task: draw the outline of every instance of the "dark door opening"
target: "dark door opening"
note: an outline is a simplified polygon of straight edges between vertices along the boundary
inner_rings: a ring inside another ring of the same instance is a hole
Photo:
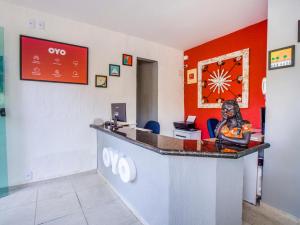
[[[156,61],[139,58],[137,58],[137,116],[137,127],[143,128],[147,122],[147,121],[151,120],[158,121],[158,62]]]

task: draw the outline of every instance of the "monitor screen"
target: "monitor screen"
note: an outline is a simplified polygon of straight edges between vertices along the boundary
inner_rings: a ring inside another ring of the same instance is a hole
[[[114,117],[117,117],[117,121],[123,122],[127,122],[126,115],[126,103],[112,103],[111,106],[112,119],[114,119]]]
[[[265,132],[265,115],[266,109],[267,108],[263,107],[261,109],[261,124],[262,134],[266,133]]]

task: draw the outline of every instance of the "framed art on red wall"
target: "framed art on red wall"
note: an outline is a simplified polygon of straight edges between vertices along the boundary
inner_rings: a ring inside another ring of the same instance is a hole
[[[238,51],[227,54],[198,62],[198,108],[221,108],[223,101],[231,99],[236,99],[238,103],[241,108],[248,108],[249,88],[249,49],[244,49],[239,51]]]
[[[80,84],[87,85],[88,83],[88,48],[86,47],[43,39],[21,35],[20,38],[20,80],[42,81],[64,83]]]

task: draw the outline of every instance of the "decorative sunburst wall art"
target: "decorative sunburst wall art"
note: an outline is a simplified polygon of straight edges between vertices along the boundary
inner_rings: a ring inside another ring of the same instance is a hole
[[[239,51],[238,51],[227,54],[221,56],[198,62],[198,108],[221,108],[222,103],[226,100],[235,98],[238,102],[241,108],[248,108],[249,82],[249,49],[244,49]]]

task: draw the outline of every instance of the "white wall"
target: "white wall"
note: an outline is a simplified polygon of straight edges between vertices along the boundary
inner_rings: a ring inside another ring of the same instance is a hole
[[[183,65],[183,52],[172,48],[120,33],[110,31],[86,24],[5,3],[0,2],[0,26],[5,28],[6,99],[7,103],[7,141],[9,184],[13,185],[66,175],[96,168],[96,132],[89,128],[89,124],[96,118],[108,119],[110,115],[110,102],[127,102],[128,121],[136,121],[136,60],[133,67],[121,66],[121,78],[109,78],[107,89],[95,88],[94,83],[95,74],[108,74],[108,63],[121,64],[121,53],[128,53],[139,57],[158,61],[159,86],[158,91],[158,115],[162,133],[171,135],[172,127],[172,121],[183,119],[183,78],[181,73]],[[34,36],[69,43],[81,45],[89,47],[89,86],[26,81],[19,81],[19,34]],[[37,30],[31,29],[26,26],[27,21],[32,18],[46,21],[46,30]],[[26,180],[30,174],[31,170],[33,175],[32,180]]]
[[[271,148],[265,151],[263,190],[262,200],[268,204],[274,207],[290,213],[300,218],[300,151],[299,132],[300,122],[299,118],[300,112],[300,93],[299,89],[300,79],[300,46],[297,42],[297,33],[298,31],[297,24],[300,17],[300,0],[287,0],[283,1],[275,0],[269,0],[268,13],[268,48],[269,50],[296,44],[296,56],[295,67],[268,71],[267,78],[266,121],[266,141],[271,144]]]

